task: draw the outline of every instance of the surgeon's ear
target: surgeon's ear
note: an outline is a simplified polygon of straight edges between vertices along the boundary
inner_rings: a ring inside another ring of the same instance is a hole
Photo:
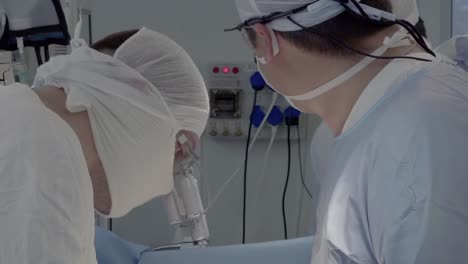
[[[263,57],[268,64],[274,57],[273,43],[272,36],[271,34],[276,34],[266,26],[263,24],[258,23],[254,27],[254,28],[257,34],[256,39],[256,53],[257,57]]]

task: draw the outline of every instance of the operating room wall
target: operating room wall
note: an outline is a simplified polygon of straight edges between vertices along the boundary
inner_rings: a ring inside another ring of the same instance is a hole
[[[199,1],[177,0],[132,0],[95,0],[92,7],[93,11],[94,40],[112,32],[146,26],[168,35],[187,50],[204,74],[209,62],[230,61],[240,61],[251,62],[252,54],[238,33],[224,33],[223,29],[239,22],[235,10],[234,1],[205,0]],[[266,142],[262,141],[256,146],[251,154],[248,187],[249,202],[247,226],[247,242],[253,242],[283,239],[283,232],[281,212],[281,202],[282,190],[286,175],[286,141],[278,141],[273,148],[270,161],[271,167],[267,171],[267,180],[260,190],[254,188],[256,178],[260,173]],[[212,198],[217,190],[243,160],[244,154],[244,140],[215,139],[205,136],[203,140],[201,172],[201,182],[204,201],[208,200],[208,192]],[[162,245],[171,242],[173,230],[168,227],[164,208],[160,200],[156,200],[136,210],[128,217],[113,221],[113,230],[125,238],[139,243]],[[240,175],[221,197],[208,215],[213,244],[219,245],[240,243],[242,231],[242,181]],[[297,159],[292,162],[291,183],[287,200],[288,226],[291,237],[307,233],[308,228],[301,228],[299,224],[310,226],[313,222],[301,223],[301,214],[311,215],[311,204],[302,202],[305,197],[300,184]],[[253,195],[260,191],[260,203],[254,208],[251,203]],[[308,139],[303,138],[303,159],[307,161]],[[297,144],[293,144],[292,149],[293,155],[297,153]],[[304,173],[309,180],[308,167]],[[314,126],[316,122],[310,121],[310,127]],[[297,230],[303,230],[298,235]]]
[[[451,27],[452,11],[452,0],[418,0],[420,11],[420,15],[425,22],[428,33],[428,37],[435,48],[451,37],[452,31]]]

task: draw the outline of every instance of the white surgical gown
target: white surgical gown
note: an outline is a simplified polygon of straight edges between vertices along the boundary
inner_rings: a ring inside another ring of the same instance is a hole
[[[358,102],[349,119],[343,134],[329,143],[323,142],[325,150],[319,150],[325,155],[318,168],[320,187],[320,195],[317,216],[317,240],[314,244],[312,264],[349,264],[354,263],[405,264],[468,263],[468,73],[448,60],[424,64],[396,61],[388,65],[370,85]],[[327,142],[327,135],[324,131],[322,138]]]
[[[96,264],[94,245],[94,211],[92,186],[80,144],[72,129],[54,113],[48,110],[33,91],[24,85],[17,84],[0,88],[0,166],[0,264]]]

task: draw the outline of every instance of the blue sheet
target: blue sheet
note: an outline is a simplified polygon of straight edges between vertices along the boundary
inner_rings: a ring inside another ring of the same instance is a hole
[[[256,244],[220,247],[211,247],[203,249],[186,249],[178,251],[154,252],[143,254],[139,264],[190,264],[194,263],[215,264],[271,264],[309,264],[311,259],[312,237],[292,240]]]
[[[148,247],[133,244],[123,240],[110,232],[96,227],[96,247],[98,262],[100,264],[183,264],[187,263],[221,264],[282,264],[286,263],[291,264],[309,264],[311,259],[312,237],[305,238],[265,243],[219,247],[211,247],[203,249],[187,249],[172,251],[149,252],[143,253]]]
[[[149,247],[137,245],[126,241],[120,238],[114,234],[102,228],[96,227],[95,244],[97,256],[98,264],[138,264],[139,262],[141,253]]]

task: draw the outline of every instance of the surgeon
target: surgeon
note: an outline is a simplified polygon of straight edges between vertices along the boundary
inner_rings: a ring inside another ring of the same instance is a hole
[[[326,122],[321,122],[315,131],[311,141],[310,152],[311,157],[310,166],[312,170],[311,180],[312,187],[314,188],[312,192],[319,193],[320,186],[318,183],[322,178],[326,177],[327,159],[329,156],[329,152],[333,145],[335,138],[333,132],[327,125]],[[408,1],[392,1],[392,6],[397,17],[404,18],[412,14],[418,14],[417,9],[413,10],[404,5],[407,5]],[[415,26],[420,34],[425,38],[427,43],[429,43],[427,39],[427,31],[425,23],[421,18]],[[318,200],[316,199],[312,201],[312,216],[315,217]],[[317,226],[311,225],[309,230],[314,231]],[[413,8],[417,8],[416,4]]]
[[[467,47],[463,38],[457,39],[452,52],[445,52],[448,56],[432,51],[415,25],[419,18],[416,12],[404,19],[396,17],[394,7],[401,7],[401,2],[416,11],[416,1],[364,0],[235,0],[242,23],[234,28],[244,35],[255,53],[259,70],[272,88],[282,95],[295,107],[305,113],[320,115],[332,132],[333,141],[327,154],[326,175],[321,176],[316,237],[312,257],[312,264],[373,263],[411,264],[464,263],[468,260],[468,207],[466,192],[468,185],[468,73],[460,66],[467,65],[467,58],[462,56]]]
[[[156,197],[170,193],[173,188],[173,165],[180,153],[181,146],[176,144],[178,136],[185,134],[194,149],[207,122],[209,110],[206,88],[200,73],[187,53],[178,45],[164,35],[148,29],[144,28],[135,31],[118,33],[102,41],[93,49],[77,38],[72,41],[72,55],[56,57],[39,68],[32,90],[26,86],[17,83],[0,89],[0,213],[0,263],[38,264],[63,263],[89,264],[96,263],[96,255],[94,247],[94,212],[113,218],[124,216],[132,210]]]

